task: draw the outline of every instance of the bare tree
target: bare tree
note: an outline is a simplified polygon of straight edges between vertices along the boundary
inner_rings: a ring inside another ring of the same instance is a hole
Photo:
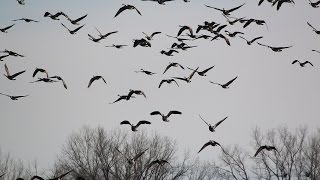
[[[0,175],[3,175],[2,178],[7,180],[11,179],[13,180],[19,177],[26,177],[24,178],[31,177],[27,175],[27,168],[26,168],[21,160],[17,160],[12,157],[11,157],[10,153],[4,153],[0,148]]]

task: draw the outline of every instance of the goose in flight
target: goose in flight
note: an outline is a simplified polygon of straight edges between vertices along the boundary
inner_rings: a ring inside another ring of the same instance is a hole
[[[263,36],[261,36],[251,39],[253,40],[248,40],[245,38],[241,36],[238,36],[243,39],[247,42],[247,45],[252,45],[252,43],[259,39],[263,38]]]
[[[137,159],[139,159],[148,149],[145,150],[140,152],[141,153],[136,154],[133,158],[129,158],[116,147],[115,148],[122,156],[126,158],[127,162],[131,165],[135,163]]]
[[[8,33],[7,30],[13,27],[15,24],[12,24],[12,25],[2,28],[0,28],[0,31],[4,33]]]
[[[141,38],[143,39],[134,39],[133,42],[133,44],[134,42],[133,47],[137,47],[139,45],[143,47],[151,47],[151,43],[146,40],[147,39]]]
[[[273,51],[276,52],[280,52],[284,49],[290,48],[293,46],[281,47],[274,47],[267,45],[262,44],[258,42],[256,43],[260,45],[260,46],[264,46],[269,48]]]
[[[255,158],[259,153],[261,151],[265,149],[268,151],[275,150],[277,152],[278,152],[276,148],[274,146],[264,145],[265,146],[260,146],[254,155]]]
[[[214,67],[215,66],[212,66],[202,71],[197,71],[198,75],[201,76],[206,76],[206,73]],[[195,69],[193,69],[188,67],[188,69],[193,70]]]
[[[93,76],[90,80],[88,85],[88,89],[90,87],[93,82],[97,80],[102,79],[105,84],[107,84],[107,83],[103,77],[101,76]]]
[[[311,51],[315,52],[320,53],[320,51],[312,49],[314,50]],[[1,59],[1,58],[0,57],[0,59]]]
[[[301,67],[305,67],[306,64],[310,64],[312,66],[314,65],[310,62],[309,61],[301,62],[298,60],[294,60],[292,63],[292,64],[299,63],[299,64]]]
[[[32,76],[33,77],[35,77],[38,72],[40,72],[46,74],[46,77],[49,78],[48,74],[46,70],[41,68],[36,68]]]
[[[148,75],[152,75],[156,74],[156,73],[149,71],[145,70],[141,68],[140,71],[134,71],[137,73],[142,72],[140,73],[144,73]]]
[[[12,51],[5,49],[5,50],[1,52],[5,53],[9,54],[7,55],[18,57],[16,56],[23,57],[25,56],[23,55],[19,54],[13,51]]]
[[[170,115],[175,114],[182,114],[180,111],[172,110],[168,112],[167,115],[163,114],[162,113],[158,111],[154,111],[149,114],[152,115],[161,115],[163,121],[165,122],[169,122],[169,120],[168,119]]]
[[[65,176],[74,170],[71,170],[67,172],[58,176],[48,179],[50,180],[60,180]],[[34,176],[30,179],[32,180],[36,179],[43,180],[45,179],[41,177],[36,175],[37,176]]]
[[[296,3],[292,0],[275,0],[272,5],[273,7],[276,3],[277,5],[277,10],[279,10],[283,3],[289,3],[294,4]]]
[[[187,26],[180,26],[182,25],[179,26],[180,28],[178,32],[177,37],[180,36],[183,31],[188,30],[189,31],[190,37],[194,37],[193,31],[191,27]]]
[[[240,8],[244,5],[245,5],[245,3],[243,4],[238,6],[227,10],[223,8],[223,9],[218,8],[206,5],[205,6],[209,8],[213,8],[213,9],[221,11],[223,14],[224,15],[228,16],[229,14],[230,16],[230,13]]]
[[[194,70],[193,70],[191,74],[187,77],[182,77],[184,78],[178,77],[174,77],[172,78],[177,79],[185,81],[188,83],[190,83],[192,78],[197,71],[199,67],[198,67]]]
[[[217,124],[212,125],[208,123],[199,115],[200,119],[208,125],[209,129],[209,131],[214,132],[215,132],[215,130],[217,127],[218,126],[224,121],[228,118],[228,116],[221,120],[216,123]]]
[[[65,89],[67,89],[67,86],[64,80],[59,76],[53,76],[49,78],[54,79],[56,79],[62,82]]]
[[[314,8],[319,8],[320,0],[316,1],[318,2],[313,2],[310,0],[309,0],[309,4]]]
[[[158,88],[160,88],[163,83],[165,83],[172,84],[170,83],[175,82],[178,87],[179,87],[179,86],[175,79],[165,79],[161,80],[161,82],[159,84]]]
[[[58,82],[55,80],[53,80],[49,78],[38,78],[38,80],[30,82],[30,83],[43,82],[49,83]]]
[[[163,74],[169,69],[172,67],[180,67],[181,69],[185,69],[184,68],[181,64],[174,62],[170,62],[169,64],[165,69],[163,73]]]
[[[75,25],[79,25],[79,23],[78,22],[87,17],[88,14],[85,15],[74,20],[70,19],[69,17],[67,18],[70,22],[71,24]]]
[[[174,42],[171,46],[172,49],[176,49],[187,50],[187,49],[196,47],[198,46],[190,46],[183,42],[179,43],[181,44],[175,43]]]
[[[68,20],[68,16],[64,13],[61,11],[59,12],[55,13],[57,14],[52,14],[48,12],[45,12],[44,17],[49,17],[53,20],[60,20],[59,17],[60,16],[62,15],[63,16],[67,18]]]
[[[17,0],[18,4],[23,5],[25,5],[25,0]]]
[[[157,35],[155,34],[159,34],[162,32],[153,32],[150,36],[148,35],[144,32],[141,32],[146,36],[144,37],[148,40],[152,40],[153,36]]]
[[[153,166],[153,165],[158,164],[161,166],[165,164],[169,164],[170,166],[170,164],[167,160],[161,159],[162,160],[158,159],[157,160],[153,160],[152,163],[151,161],[147,167],[147,169],[148,169]]]
[[[0,56],[0,61],[4,61],[2,60],[10,55],[7,55],[9,54]]]
[[[17,96],[13,96],[2,93],[0,93],[0,94],[8,97],[12,100],[18,100],[20,98],[26,97],[29,95]]]
[[[151,124],[151,122],[144,120],[139,121],[136,125],[131,124],[128,120],[125,120],[121,122],[120,125],[127,124],[131,126],[131,130],[134,132],[138,130],[137,129],[140,125],[145,124]]]
[[[163,50],[159,52],[162,54],[164,54],[168,56],[173,56],[174,51],[175,53],[179,53],[177,50],[171,49],[169,51],[165,51]]]
[[[23,71],[21,71],[11,75],[8,68],[6,64],[5,63],[5,68],[6,74],[3,75],[8,78],[10,80],[17,80],[15,78],[21,74],[25,72],[25,70]]]
[[[128,5],[124,4],[123,5],[117,12],[114,17],[114,18],[118,16],[119,14],[125,10],[136,10],[137,13],[142,16],[142,15],[138,9],[132,5],[126,4]]]
[[[119,49],[123,48],[124,47],[129,45],[117,44],[111,44],[113,45],[105,46],[106,47],[113,47]]]
[[[225,31],[229,37],[234,37],[238,34],[244,34],[244,33],[239,31],[235,31],[232,33],[226,30]]]
[[[109,32],[103,35],[104,34],[102,34],[98,31],[100,35],[101,38],[104,39],[108,37],[109,35],[114,34],[119,32],[117,31],[115,31]]]
[[[307,23],[313,30],[316,34],[320,35],[320,30],[318,30],[312,26],[308,21]],[[320,1],[319,0],[319,2],[320,2]]]
[[[24,21],[28,23],[33,22],[39,22],[39,21],[27,18],[19,18],[21,19],[16,19],[12,21]]]
[[[121,100],[128,100],[131,98],[136,98],[133,96],[129,97],[129,99],[128,99],[128,95],[118,95],[118,99],[117,99],[113,102],[108,104],[113,104]]]
[[[230,84],[234,82],[233,81],[237,79],[237,77],[234,78],[226,83],[224,84],[217,83],[210,81],[209,80],[210,83],[220,85],[222,88],[227,89],[228,89]]]
[[[198,152],[199,153],[205,148],[210,145],[213,146],[217,146],[217,145],[221,147],[221,145],[217,142],[213,140],[209,140],[208,142],[204,144]]]
[[[134,90],[130,89],[128,95],[127,96],[127,100],[129,100],[132,96],[133,94],[142,95],[146,98],[147,98],[144,92],[140,90]]]
[[[62,23],[61,24],[62,26],[68,30],[71,35],[76,34],[76,32],[80,30],[84,25],[78,27],[73,30],[71,30]]]
[[[165,5],[165,2],[170,1],[174,1],[172,0],[141,0],[144,1],[151,1],[158,2],[158,4]]]

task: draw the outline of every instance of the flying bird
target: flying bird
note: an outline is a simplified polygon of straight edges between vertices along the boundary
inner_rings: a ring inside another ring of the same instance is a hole
[[[175,79],[165,79],[161,80],[161,82],[159,84],[158,88],[162,87],[161,86],[164,82],[170,84],[173,82],[175,82],[178,87],[179,87],[179,86]]]
[[[129,100],[132,96],[133,94],[142,95],[146,98],[147,98],[144,92],[140,90],[134,90],[130,89],[128,95],[127,96],[127,100]]]
[[[270,48],[272,51],[276,52],[280,52],[284,49],[290,48],[293,46],[281,47],[274,47],[267,45],[262,44],[258,42],[256,43],[262,46],[263,46]]]
[[[312,49],[314,50],[311,51],[315,52],[320,53],[320,51]],[[1,59],[1,58],[0,57],[0,59]]]
[[[261,36],[251,39],[253,40],[248,40],[245,38],[241,36],[238,36],[243,39],[247,42],[247,45],[250,45],[257,40],[263,38],[263,36]]]
[[[309,4],[314,8],[319,8],[320,0],[316,1],[318,2],[313,2],[310,0],[309,0]]]
[[[114,18],[118,16],[119,14],[125,10],[136,10],[136,12],[140,15],[141,15],[140,11],[135,7],[133,5],[123,4],[123,5],[117,12],[114,17]]]
[[[223,14],[224,15],[228,16],[229,14],[230,16],[230,13],[240,8],[244,5],[245,5],[245,3],[243,4],[238,6],[227,10],[223,8],[223,9],[218,8],[206,5],[205,6],[209,8],[213,8],[213,9],[221,11]]]
[[[151,43],[145,39],[143,38],[141,39],[134,39],[133,42],[133,47],[137,47],[139,45],[143,47],[151,47]]]
[[[187,50],[187,49],[196,47],[198,46],[190,46],[183,42],[179,43],[181,44],[175,43],[174,42],[171,46],[172,49],[176,49]]]
[[[30,82],[30,83],[43,82],[49,83],[58,82],[55,80],[53,80],[49,78],[38,78],[38,80]]]
[[[93,82],[97,80],[102,79],[105,84],[107,84],[107,83],[103,77],[101,76],[93,76],[90,80],[88,85],[88,89],[90,87]]]
[[[25,0],[17,0],[18,4],[23,5],[25,5]]]
[[[11,75],[8,68],[6,64],[5,63],[5,68],[6,74],[3,75],[5,76],[10,80],[17,80],[15,78],[21,74],[25,72],[25,70],[23,71],[21,71]]]
[[[184,68],[181,64],[173,62],[170,62],[169,64],[165,69],[163,73],[164,74],[169,68],[174,67],[180,67],[181,69],[185,69]]]
[[[117,45],[113,44],[109,46],[104,46],[107,47],[113,47],[119,49],[123,48],[124,47],[129,45],[115,44]]]
[[[3,59],[9,56],[8,54],[6,55],[0,56],[0,61],[3,61]]]
[[[260,146],[254,155],[255,158],[259,153],[261,151],[265,149],[268,151],[275,150],[277,152],[278,152],[276,148],[273,146],[263,145],[265,146]]]
[[[139,121],[136,125],[131,124],[129,121],[125,120],[121,122],[120,125],[127,124],[131,126],[131,130],[134,132],[138,130],[137,129],[140,125],[145,124],[151,124],[151,122],[143,120]]]
[[[188,83],[190,83],[192,78],[197,71],[199,67],[198,67],[194,70],[193,70],[191,74],[187,77],[182,77],[184,78],[178,77],[174,77],[172,78],[177,79],[185,81]]]
[[[48,74],[46,70],[41,68],[36,68],[32,76],[33,77],[35,77],[38,72],[40,72],[46,74],[46,77],[49,78]]]
[[[33,22],[39,22],[39,21],[27,18],[19,18],[21,19],[16,19],[12,21],[24,21],[28,23]]]
[[[301,62],[298,60],[294,60],[292,63],[292,64],[299,63],[299,64],[301,67],[305,67],[306,64],[310,64],[312,66],[314,65],[310,62],[309,61]]]
[[[234,82],[233,81],[237,79],[237,77],[234,78],[226,83],[224,84],[217,83],[210,81],[209,80],[210,83],[220,85],[222,88],[227,89],[228,89],[230,84]]]
[[[235,31],[232,33],[226,30],[225,31],[229,37],[234,37],[238,34],[244,34],[244,33],[239,31]]]
[[[71,30],[62,23],[61,24],[62,26],[68,30],[71,35],[78,33],[76,32],[79,31],[84,25],[78,27],[73,30]]]
[[[312,26],[309,22],[306,23],[312,28],[315,33],[320,35],[320,30],[318,30]]]
[[[1,52],[5,53],[9,54],[8,55],[17,57],[17,56],[21,57],[25,57],[24,56],[13,51],[12,51],[5,49],[5,50]]]
[[[133,158],[129,158],[124,154],[116,147],[114,148],[123,156],[124,156],[129,164],[132,165],[136,162],[136,160],[140,158],[148,149],[145,150],[140,152],[141,153],[136,154]]]
[[[137,73],[142,72],[140,73],[144,73],[148,75],[152,75],[156,74],[156,73],[149,71],[145,70],[141,68],[140,71],[134,71]]]
[[[159,34],[162,32],[153,32],[150,36],[143,32],[142,33],[146,36],[144,37],[148,40],[152,40],[153,36],[157,35],[155,34]]]
[[[53,20],[60,20],[59,17],[60,16],[62,15],[63,16],[67,18],[68,20],[68,16],[64,13],[61,11],[59,12],[55,13],[57,14],[52,14],[48,12],[45,12],[44,17],[49,17]]]
[[[206,76],[206,73],[214,67],[215,66],[212,66],[202,71],[197,71],[198,75],[201,76]],[[195,69],[192,69],[188,67],[188,69],[193,70]]]
[[[0,93],[0,94],[8,97],[12,100],[18,100],[18,99],[23,97],[27,97],[28,95],[19,96],[15,96],[9,95],[2,93]]]
[[[193,35],[193,31],[191,27],[187,26],[180,26],[182,25],[179,26],[180,28],[178,32],[177,37],[180,36],[183,31],[188,30],[191,36],[195,36]]]
[[[165,114],[167,115],[160,113],[162,112],[156,111],[154,111],[149,114],[151,115],[161,115],[163,121],[168,122],[169,122],[168,118],[173,114],[182,114],[180,111],[172,110],[167,113],[169,114]]]
[[[204,144],[198,152],[199,153],[205,148],[210,145],[213,146],[217,146],[217,145],[221,147],[221,145],[217,142],[213,140],[209,140],[208,142]]]
[[[7,33],[7,30],[13,27],[15,24],[12,24],[12,25],[2,28],[0,28],[0,31],[4,33]]]
[[[218,126],[224,121],[228,118],[228,116],[221,120],[216,123],[217,124],[212,125],[208,123],[199,115],[200,119],[208,125],[209,129],[209,131],[214,132],[215,132],[215,130],[217,127]]]
[[[50,180],[60,180],[65,176],[74,170],[71,170],[67,172],[58,176],[48,179]],[[37,176],[34,176],[30,179],[32,180],[36,179],[43,180],[45,179],[41,177],[36,175]]]
[[[78,22],[87,17],[88,14],[85,15],[74,20],[70,19],[69,17],[67,18],[70,22],[71,24],[75,25],[79,25],[79,23]]]
[[[293,0],[275,0],[272,5],[273,7],[276,3],[277,5],[277,10],[279,10],[283,3],[288,3],[295,4]]]
[[[49,78],[54,79],[56,79],[62,82],[65,89],[67,89],[67,86],[64,80],[59,76],[53,76]]]
[[[118,99],[117,99],[113,102],[108,104],[113,104],[121,100],[128,100],[131,98],[136,98],[134,96],[130,96],[129,99],[128,99],[128,95],[118,95]]]
[[[164,54],[168,56],[173,56],[174,51],[175,53],[179,53],[177,50],[171,49],[169,51],[165,51],[163,50],[159,52],[162,54]]]
[[[152,166],[156,164],[159,164],[161,166],[165,164],[169,164],[170,166],[170,164],[167,160],[161,159],[162,160],[158,159],[156,160],[155,160],[149,163],[149,165],[147,167],[148,169]]]

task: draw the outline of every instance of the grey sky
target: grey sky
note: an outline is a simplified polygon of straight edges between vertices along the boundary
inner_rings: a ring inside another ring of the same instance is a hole
[[[176,35],[180,25],[188,25],[195,29],[205,21],[214,21],[225,24],[225,20],[219,11],[205,7],[204,4],[224,8],[232,8],[246,1],[204,0],[191,0],[190,4],[179,0],[169,2],[164,6],[149,1],[96,1],[74,0],[40,1],[26,0],[26,6],[21,6],[13,0],[2,0],[0,7],[0,27],[11,25],[15,19],[24,17],[39,20],[40,23],[15,22],[15,26],[6,34],[0,32],[0,50],[9,49],[25,55],[25,58],[9,57],[0,63],[0,70],[3,74],[5,62],[12,72],[28,70],[14,81],[7,80],[3,75],[0,79],[0,92],[12,95],[30,95],[15,102],[4,96],[0,96],[0,112],[1,116],[0,135],[1,148],[26,161],[37,160],[41,167],[45,168],[51,165],[59,152],[67,136],[84,125],[96,126],[100,125],[107,129],[122,128],[130,129],[126,126],[120,127],[119,123],[125,119],[134,122],[144,119],[152,122],[151,126],[142,128],[151,132],[155,131],[177,140],[181,149],[190,148],[191,152],[203,159],[212,157],[213,151],[205,150],[198,155],[196,153],[205,141],[213,139],[224,145],[238,144],[245,147],[250,146],[250,131],[256,126],[267,129],[283,125],[295,128],[302,124],[312,129],[319,126],[320,88],[319,83],[320,71],[319,54],[310,50],[319,49],[320,36],[315,34],[307,24],[307,20],[320,30],[319,9],[312,8],[307,1],[296,1],[295,5],[286,4],[278,11],[266,2],[257,7],[258,1],[247,1],[245,6],[231,14],[236,17],[256,18],[265,20],[268,26],[257,26],[253,24],[244,29],[239,24],[226,27],[230,31],[243,31],[248,39],[260,36],[265,36],[259,42],[273,46],[294,46],[279,53],[258,45],[247,46],[244,40],[239,38],[230,38],[231,44],[230,48],[223,40],[215,41],[197,40],[186,43],[199,46],[171,57],[160,54],[160,50],[167,50],[175,40],[164,35]],[[158,85],[161,80],[175,76],[186,76],[192,72],[188,70],[170,69],[164,76],[162,73],[169,62],[178,62],[185,66],[202,69],[215,65],[206,77],[194,76],[191,83],[178,82],[180,86],[164,84],[159,90]],[[88,14],[81,24],[87,24],[75,35],[71,35],[59,24],[62,22],[72,29],[76,27],[63,18],[58,22],[42,16],[47,11],[54,13],[62,10],[73,19]],[[49,84],[41,83],[29,84],[34,80],[31,75],[37,66],[46,69],[50,75],[58,75],[65,79],[68,87],[66,91],[60,83]],[[132,47],[132,40],[142,38],[142,32],[150,33],[161,30],[162,34],[155,36],[151,48]],[[128,93],[129,89],[141,89],[147,94],[147,100],[139,96],[135,99],[110,105],[119,95]],[[165,112],[175,109],[184,114],[172,116],[170,123],[162,122],[158,116],[153,117],[148,114],[156,109]],[[94,26],[104,33],[118,30],[117,34],[111,35],[100,43],[94,43],[88,40],[87,33],[98,36]],[[213,135],[199,118],[198,114],[212,123],[229,116]],[[134,11],[125,11],[117,17],[112,18],[123,3],[133,4],[141,11],[142,17]],[[224,83],[235,77],[239,77],[227,90],[212,84],[208,80]],[[92,75],[103,75],[108,84],[96,81],[88,90],[87,85]],[[314,67],[302,67],[290,63],[295,59],[312,61]],[[121,49],[107,48],[103,46],[112,44],[126,44],[130,46]],[[155,76],[134,73],[141,68],[155,72]]]

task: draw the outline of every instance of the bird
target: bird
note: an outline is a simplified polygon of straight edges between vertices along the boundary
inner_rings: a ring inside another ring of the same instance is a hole
[[[131,124],[128,120],[125,120],[121,122],[120,125],[127,124],[129,124],[131,126],[131,130],[134,132],[136,132],[138,127],[143,124],[151,124],[151,122],[144,120],[139,121],[136,125]]]
[[[157,35],[155,34],[159,34],[162,32],[153,32],[150,36],[148,35],[144,32],[141,32],[146,36],[144,37],[148,40],[152,40],[153,36]]]
[[[314,65],[310,62],[309,61],[301,62],[298,60],[294,60],[292,63],[292,64],[299,63],[299,64],[301,67],[305,67],[306,64],[310,64],[312,66]]]
[[[172,78],[177,79],[185,81],[188,83],[190,83],[193,76],[194,76],[195,72],[197,72],[197,71],[199,67],[198,67],[194,70],[193,70],[191,74],[187,77],[182,77],[184,78],[178,77],[174,77]]]
[[[231,46],[231,44],[228,38],[225,36],[219,33],[217,35],[216,33],[216,37],[215,35],[211,40],[212,41],[219,38],[223,38],[228,45]]]
[[[20,98],[26,97],[29,95],[15,96],[9,95],[2,93],[0,93],[0,94],[8,97],[12,100],[18,100]]]
[[[227,10],[223,9],[225,8],[222,9],[210,6],[206,5],[205,4],[206,7],[215,9],[221,11],[223,14],[227,16],[231,14],[230,13],[240,8],[244,5],[245,5],[245,3],[243,4],[238,6]]]
[[[222,88],[227,89],[228,89],[230,84],[235,80],[238,78],[236,77],[231,80],[224,84],[217,83],[210,81],[209,80],[210,83],[220,85]]]
[[[59,12],[55,13],[57,14],[52,14],[48,12],[45,12],[44,17],[49,17],[53,20],[60,20],[59,17],[60,16],[62,15],[63,16],[67,18],[68,20],[68,16],[64,13],[61,11]]]
[[[60,180],[65,176],[74,170],[71,170],[67,172],[55,177],[48,179],[51,180]],[[36,179],[43,180],[45,179],[41,177],[36,175],[37,176],[34,176],[30,179],[32,180]]]
[[[320,51],[312,49],[314,50],[311,51],[315,52],[320,53]],[[1,58],[0,57],[0,59],[1,59]]]
[[[158,4],[165,5],[165,2],[170,1],[174,1],[172,0],[141,0],[144,1],[151,1],[158,2]]]
[[[268,150],[266,151],[276,150],[274,151],[278,152],[276,148],[274,146],[265,145],[261,146],[260,146],[254,155],[255,158],[259,153],[261,151],[264,149]]]
[[[182,25],[179,26],[180,28],[178,32],[177,37],[180,36],[183,31],[188,30],[191,36],[195,36],[193,35],[193,31],[191,27],[187,26],[180,26]]]
[[[232,33],[226,30],[225,31],[229,37],[234,37],[238,34],[245,34],[243,32],[237,31],[236,31]]]
[[[309,4],[314,8],[319,8],[320,0],[316,1],[318,2],[313,2],[310,0],[309,0]]]
[[[78,27],[73,30],[71,30],[62,23],[61,24],[62,26],[68,30],[71,35],[78,33],[76,32],[79,31],[84,25]]]
[[[131,98],[136,98],[134,96],[130,96],[128,99],[128,95],[118,95],[118,99],[117,99],[113,102],[108,104],[113,104],[121,100],[129,100]]]
[[[168,119],[170,115],[175,114],[182,114],[180,111],[172,110],[168,112],[167,115],[163,114],[162,113],[158,111],[154,111],[149,114],[152,115],[161,115],[163,121],[165,122],[169,122],[169,120]]]
[[[40,72],[46,74],[46,77],[49,78],[48,74],[46,70],[41,68],[36,68],[32,76],[33,77],[35,77],[38,72]]]
[[[12,24],[12,25],[2,28],[0,28],[0,31],[4,33],[7,33],[7,30],[13,27],[15,24]]]
[[[183,42],[179,43],[181,44],[175,43],[174,43],[171,45],[171,49],[176,49],[187,50],[187,49],[196,47],[198,46],[190,46]]]
[[[146,98],[147,98],[144,92],[140,90],[134,90],[130,89],[128,95],[127,96],[127,100],[129,100],[132,96],[133,94],[142,95]]]
[[[4,61],[2,60],[10,55],[2,55],[4,56],[0,56],[0,61]]]
[[[5,68],[6,74],[3,75],[5,76],[10,80],[17,80],[15,78],[21,74],[25,72],[25,70],[21,71],[11,75],[8,68],[6,64],[5,63]]]
[[[56,79],[62,81],[64,88],[67,89],[67,86],[64,80],[59,76],[53,76],[49,78],[54,79]]]
[[[19,54],[13,51],[5,49],[5,50],[1,52],[5,53],[9,54],[7,55],[18,57],[16,56],[23,57],[25,56],[23,55]]]
[[[212,125],[208,123],[199,115],[200,119],[208,125],[209,129],[209,131],[214,132],[215,132],[215,130],[217,127],[218,126],[224,121],[228,118],[228,116],[221,120],[216,123],[217,124]]]
[[[78,22],[87,17],[88,14],[85,15],[74,20],[70,19],[69,17],[67,18],[70,22],[71,24],[75,25],[79,25],[79,23]]]
[[[252,45],[252,43],[259,39],[263,38],[263,36],[261,36],[251,39],[253,40],[248,40],[245,38],[241,36],[238,36],[243,39],[247,42],[247,45]]]
[[[25,5],[25,0],[17,0],[18,4],[23,5]]]
[[[155,160],[154,160],[148,164],[147,168],[149,169],[150,167],[156,164],[159,164],[161,166],[165,164],[169,164],[170,166],[170,164],[167,160],[161,159],[157,159]]]
[[[259,6],[265,1],[263,0],[259,0],[258,5]],[[273,0],[267,0],[268,2],[273,3]]]
[[[90,80],[88,85],[88,89],[90,87],[93,82],[97,80],[102,79],[105,84],[107,84],[107,83],[103,77],[101,76],[93,76]]]
[[[152,75],[156,74],[156,73],[149,71],[145,70],[141,68],[140,71],[134,71],[137,73],[141,72],[147,74],[148,75]]]
[[[113,44],[109,46],[104,46],[107,47],[114,47],[118,49],[120,49],[126,46],[127,46],[129,45],[116,44],[117,45]]]
[[[221,145],[217,142],[213,140],[209,140],[208,142],[204,144],[198,152],[199,153],[205,148],[210,145],[213,146],[217,146],[217,145],[221,147]]]
[[[102,40],[103,38],[100,37],[98,38],[93,37],[92,35],[88,34],[89,40],[90,40],[94,42],[98,42]]]
[[[283,3],[291,3],[295,4],[293,0],[275,0],[272,5],[273,7],[276,3],[277,5],[277,10],[279,10]]]
[[[109,32],[105,34],[104,35],[99,32],[100,33],[100,37],[103,39],[104,39],[110,35],[116,33],[118,33],[118,31],[111,31],[113,32]]]
[[[50,78],[38,78],[38,80],[30,82],[30,83],[43,82],[49,83],[58,82],[54,80],[53,80]]]
[[[27,18],[19,18],[21,19],[16,19],[12,21],[24,21],[28,23],[31,22],[39,22],[39,21]]]
[[[307,23],[313,30],[316,34],[320,35],[320,30],[318,30],[312,26],[308,21]]]
[[[151,47],[151,43],[145,39],[143,38],[139,39],[134,39],[133,42],[133,47],[137,47],[139,45],[143,47]]]
[[[133,158],[129,158],[124,154],[116,147],[114,148],[123,156],[124,156],[129,164],[132,165],[136,162],[136,160],[140,158],[148,149],[146,149],[143,151],[142,151],[134,156]]]
[[[206,73],[214,67],[215,66],[212,66],[202,71],[197,71],[198,75],[201,76],[206,76]],[[192,69],[188,67],[188,69],[193,70],[195,69]]]
[[[114,17],[114,18],[118,16],[119,14],[125,10],[136,10],[137,13],[142,16],[142,14],[140,12],[135,6],[127,4],[123,4],[123,5],[117,12]]]
[[[269,48],[273,51],[276,52],[280,52],[284,49],[290,48],[293,46],[281,47],[274,47],[262,44],[258,42],[256,43],[262,46],[268,47]]]
[[[173,56],[174,51],[175,53],[179,53],[177,50],[171,49],[169,51],[165,51],[163,50],[159,52],[162,54],[164,54],[168,56]]]
[[[180,67],[181,69],[185,69],[184,68],[181,64],[174,62],[170,62],[169,64],[165,69],[163,73],[164,74],[169,68],[174,67]]]
[[[178,87],[179,87],[179,86],[175,79],[165,79],[161,80],[161,82],[159,84],[158,88],[160,88],[163,83],[166,82],[166,83],[171,84],[173,82],[175,82]]]

